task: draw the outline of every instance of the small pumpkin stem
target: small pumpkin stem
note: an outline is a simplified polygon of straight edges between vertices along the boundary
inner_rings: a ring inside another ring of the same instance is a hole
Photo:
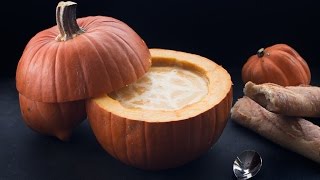
[[[84,30],[79,27],[76,20],[76,9],[77,3],[69,1],[65,2],[62,1],[58,3],[56,10],[56,22],[59,29],[60,33],[56,38],[56,40],[61,41],[66,41],[75,37],[80,34],[84,33]]]
[[[265,49],[264,48],[260,48],[257,53],[257,56],[260,58],[264,56],[265,54]]]

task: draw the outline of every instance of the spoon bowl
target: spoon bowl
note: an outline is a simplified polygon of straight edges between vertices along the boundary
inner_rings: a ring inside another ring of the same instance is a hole
[[[243,151],[239,156],[238,155],[234,161],[233,166],[233,171],[237,179],[245,180],[250,178],[254,176],[260,171],[262,164],[262,159],[260,155],[255,151],[251,150],[245,150],[247,151]]]

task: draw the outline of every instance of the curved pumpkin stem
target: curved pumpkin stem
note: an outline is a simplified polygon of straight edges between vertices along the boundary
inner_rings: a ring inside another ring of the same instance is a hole
[[[69,1],[65,2],[62,1],[58,3],[56,10],[56,22],[60,32],[61,33],[57,36],[56,40],[61,41],[66,41],[75,37],[80,34],[84,33],[84,30],[79,27],[76,20],[76,9],[77,3]]]
[[[264,56],[265,54],[265,49],[264,48],[260,48],[257,52],[257,56],[260,58]]]

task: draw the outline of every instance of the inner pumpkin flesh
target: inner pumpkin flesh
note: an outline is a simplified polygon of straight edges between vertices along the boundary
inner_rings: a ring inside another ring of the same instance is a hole
[[[110,94],[109,96],[114,99],[120,102],[121,105],[127,108],[143,109],[148,110],[176,110],[181,109],[188,105],[198,102],[208,94],[208,83],[206,78],[199,73],[179,67],[169,66],[155,66],[150,69],[145,75],[136,82]]]

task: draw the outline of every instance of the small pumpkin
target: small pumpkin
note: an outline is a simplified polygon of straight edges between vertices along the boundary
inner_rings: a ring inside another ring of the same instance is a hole
[[[207,151],[219,138],[227,122],[232,103],[232,85],[231,78],[227,71],[212,61],[197,55],[169,50],[159,49],[151,49],[152,59],[152,66],[148,73],[137,82],[112,93],[88,100],[86,106],[90,125],[98,141],[107,152],[124,163],[142,169],[157,170],[177,167],[191,161]],[[203,95],[199,99],[199,94]]]
[[[257,84],[266,83],[275,83],[284,86],[293,86],[303,84],[309,84],[311,79],[311,75],[309,67],[307,63],[294,49],[289,46],[285,44],[277,44],[272,46],[265,49],[263,48],[259,49],[256,55],[251,56],[248,60],[244,65],[242,69],[242,79],[244,83],[251,81]]]
[[[93,16],[76,19],[76,3],[68,1],[59,3],[56,9],[56,16],[57,26],[42,31],[37,34],[30,40],[25,49],[18,64],[16,72],[16,87],[20,94],[20,104],[24,119],[31,128],[39,132],[59,136],[60,131],[65,131],[65,129],[59,129],[61,121],[71,121],[62,123],[73,125],[68,127],[72,128],[75,122],[80,122],[84,119],[82,115],[85,113],[84,103],[84,99],[97,96],[104,93],[113,91],[133,82],[139,78],[148,70],[151,65],[151,56],[147,46],[137,33],[124,23],[114,18],[101,16]],[[32,114],[28,115],[30,107],[36,105],[38,110],[32,112]],[[60,110],[64,113],[56,111],[60,108],[68,107],[67,110]],[[72,115],[77,109],[80,115]],[[41,109],[45,109],[47,113],[41,114]],[[66,135],[59,139],[67,139]],[[67,105],[63,105],[59,103],[67,103]],[[59,113],[53,115],[53,111]]]

